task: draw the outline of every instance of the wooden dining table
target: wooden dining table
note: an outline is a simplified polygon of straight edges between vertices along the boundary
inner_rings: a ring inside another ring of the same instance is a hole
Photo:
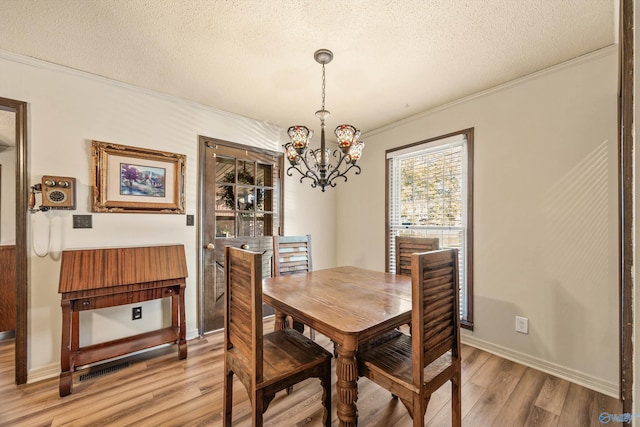
[[[375,271],[349,266],[344,266],[299,274],[267,278],[263,280],[263,301],[275,309],[275,329],[285,328],[285,317],[289,315],[313,329],[325,335],[337,344],[336,387],[338,401],[337,412],[340,426],[357,426],[357,382],[358,376],[356,359],[358,347],[379,337],[401,325],[409,323],[411,319],[411,277]]]

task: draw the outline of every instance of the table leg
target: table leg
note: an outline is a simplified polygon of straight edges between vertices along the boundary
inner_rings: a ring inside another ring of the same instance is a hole
[[[340,427],[345,427],[357,426],[357,408],[356,404],[358,391],[357,388],[357,365],[355,357],[357,349],[357,341],[352,337],[347,337],[344,343],[337,346],[337,352],[338,356],[336,364],[336,368],[337,380],[336,385],[338,401],[337,412]]]
[[[275,310],[275,315],[274,331],[280,330],[286,328],[286,314],[278,310]]]

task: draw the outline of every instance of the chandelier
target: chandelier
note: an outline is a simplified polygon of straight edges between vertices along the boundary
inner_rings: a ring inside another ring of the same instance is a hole
[[[333,53],[327,49],[319,49],[314,54],[315,60],[322,65],[322,108],[314,114],[320,119],[321,130],[320,139],[320,148],[312,149],[308,147],[314,131],[309,129],[305,126],[299,125],[289,127],[288,134],[291,140],[283,146],[285,153],[291,165],[287,170],[287,175],[292,176],[292,169],[301,174],[300,183],[305,179],[310,179],[312,188],[320,186],[323,192],[327,186],[336,187],[335,179],[342,178],[347,181],[346,173],[353,168],[356,175],[361,174],[361,169],[357,164],[362,154],[364,143],[357,140],[362,132],[349,124],[338,125],[334,132],[338,142],[338,148],[332,151],[326,147],[325,138],[325,119],[330,116],[330,112],[325,109],[325,65],[333,60]]]

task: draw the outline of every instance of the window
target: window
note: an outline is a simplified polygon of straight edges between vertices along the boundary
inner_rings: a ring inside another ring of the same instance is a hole
[[[439,238],[440,248],[459,248],[460,282],[460,303],[461,325],[469,330],[473,328],[472,294],[473,286],[472,228],[473,210],[472,198],[473,192],[473,128],[393,149],[387,151],[387,226],[388,246],[387,255],[389,272],[395,272],[395,235],[407,235]]]
[[[277,211],[274,194],[277,190],[277,175],[279,171],[275,163],[268,163],[258,160],[249,160],[217,155],[215,167],[216,184],[215,215],[215,237],[243,237],[272,236],[278,232]]]

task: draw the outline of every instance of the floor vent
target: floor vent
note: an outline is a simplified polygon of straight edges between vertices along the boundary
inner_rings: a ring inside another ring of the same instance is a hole
[[[104,375],[112,373],[131,366],[131,362],[123,362],[121,363],[113,364],[108,366],[96,367],[95,369],[91,368],[87,373],[80,375],[79,381],[81,382],[95,378]]]

